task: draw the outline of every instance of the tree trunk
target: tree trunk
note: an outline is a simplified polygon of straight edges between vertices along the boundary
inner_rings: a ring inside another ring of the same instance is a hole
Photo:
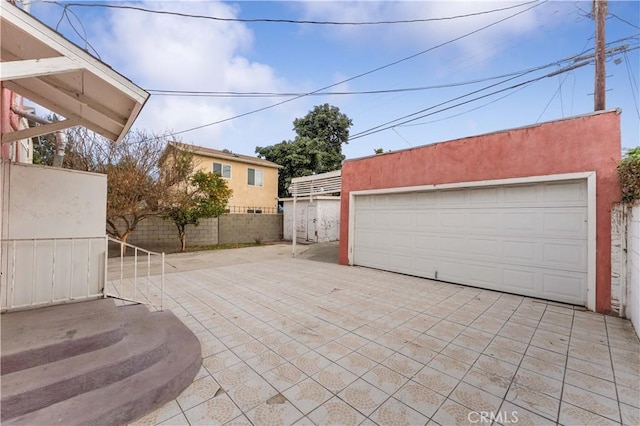
[[[120,241],[125,244],[121,244],[121,256],[125,256],[127,252],[127,246],[125,245],[127,241],[128,236],[130,235],[130,231],[128,230],[124,232],[121,237],[120,240]]]
[[[181,248],[181,252],[184,252],[186,249],[186,233],[184,232],[180,232]]]

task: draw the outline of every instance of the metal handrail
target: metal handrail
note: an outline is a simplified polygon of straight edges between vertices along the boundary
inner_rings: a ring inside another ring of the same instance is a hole
[[[119,290],[118,294],[111,293],[107,290],[108,276],[108,267],[105,268],[105,286],[104,297],[112,297],[136,303],[141,303],[159,308],[162,312],[164,304],[165,261],[165,253],[154,252],[119,240],[107,235],[105,249],[105,265],[108,266],[109,256],[109,242],[113,242],[119,244],[120,248],[120,276],[118,282],[118,286]],[[159,256],[161,265],[160,282],[160,300],[159,304],[154,304],[151,300],[150,296],[151,282],[151,256]],[[129,298],[124,296],[124,284],[125,276],[124,272],[126,248],[130,248],[134,250],[133,259],[133,297]],[[147,269],[146,278],[146,302],[141,300],[138,296],[138,254],[140,251],[146,258]]]

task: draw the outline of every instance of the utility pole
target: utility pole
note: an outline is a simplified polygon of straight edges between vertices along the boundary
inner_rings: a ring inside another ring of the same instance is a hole
[[[606,108],[605,95],[606,90],[605,51],[606,40],[605,37],[605,22],[608,9],[608,0],[593,0],[593,6],[592,13],[595,20],[596,27],[595,36],[595,79],[594,102],[594,111],[604,110]]]

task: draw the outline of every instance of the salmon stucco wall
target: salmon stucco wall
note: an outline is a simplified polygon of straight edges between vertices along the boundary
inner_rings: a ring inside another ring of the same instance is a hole
[[[614,202],[619,201],[620,194],[616,173],[616,167],[621,158],[620,110],[610,110],[526,127],[466,138],[348,161],[342,167],[341,229],[339,263],[348,264],[349,195],[351,191],[501,179],[596,171],[596,308],[598,312],[609,313],[611,305],[611,229],[610,212]]]

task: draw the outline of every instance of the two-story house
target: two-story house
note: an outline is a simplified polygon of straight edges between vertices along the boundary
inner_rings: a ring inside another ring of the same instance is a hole
[[[278,170],[283,167],[272,162],[254,157],[234,153],[228,150],[219,150],[177,142],[171,142],[170,146],[193,153],[197,171],[212,172],[217,174],[226,180],[229,188],[233,190],[233,194],[229,202],[228,209],[229,213],[278,213]]]

